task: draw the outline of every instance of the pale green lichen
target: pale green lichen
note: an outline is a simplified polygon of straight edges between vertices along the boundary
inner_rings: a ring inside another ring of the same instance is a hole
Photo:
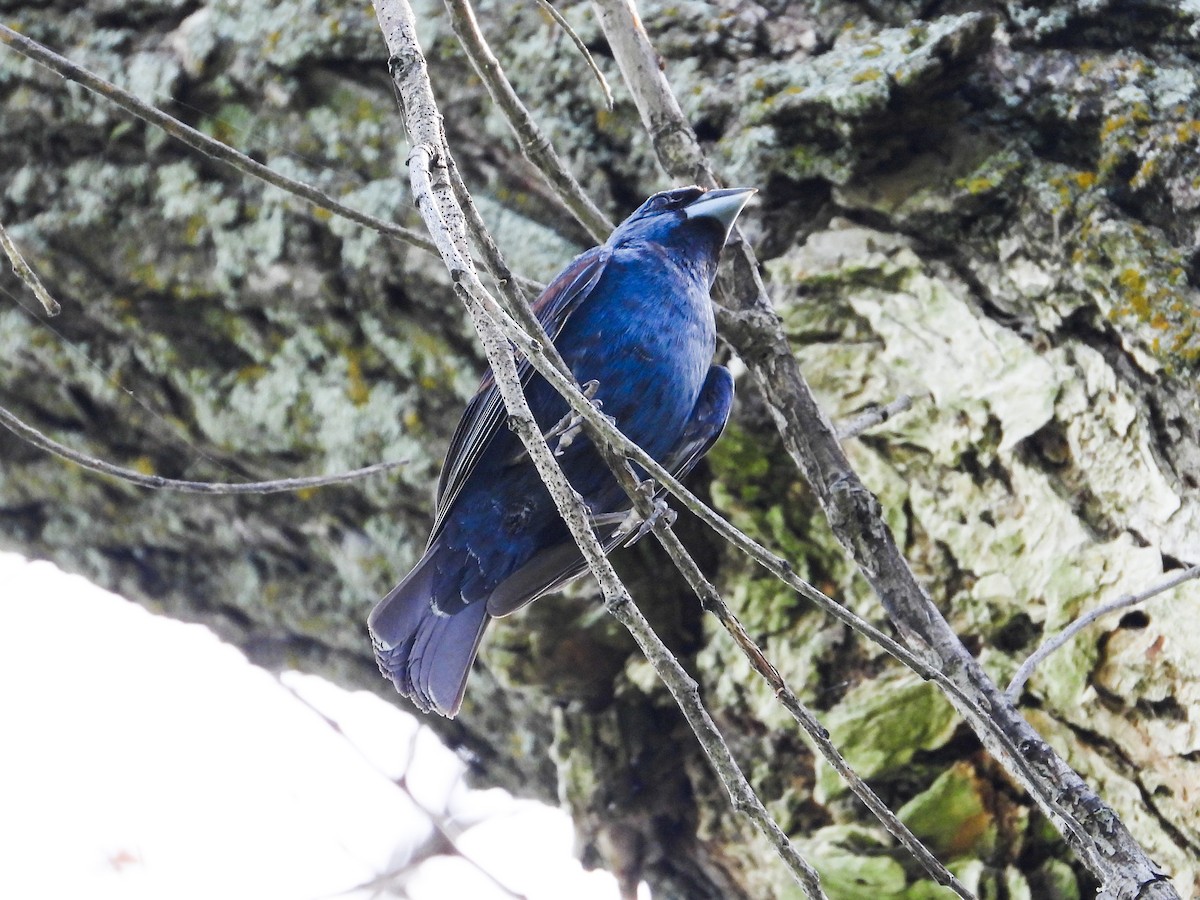
[[[904,672],[881,677],[852,688],[835,707],[823,714],[822,719],[831,739],[854,769],[865,779],[894,773],[906,766],[918,752],[943,747],[957,728],[957,717],[949,703],[935,686],[911,673]],[[814,797],[823,802],[847,789],[833,769],[823,762],[818,767]]]
[[[886,131],[889,108],[897,96],[930,90],[941,80],[954,80],[954,64],[976,52],[990,40],[990,21],[976,12],[958,16],[945,16],[905,28],[845,30],[828,52],[804,60],[804,64],[765,62],[743,71],[737,88],[744,101],[738,105],[739,124],[718,146],[718,151],[736,167],[751,159],[796,179],[823,177],[837,184],[848,182],[863,159],[871,156],[873,142],[865,136]]]
[[[984,798],[985,785],[969,764],[959,763],[946,770],[925,790],[905,803],[897,812],[902,822],[937,855],[942,858],[972,857],[985,858],[992,857],[997,847],[998,825]]]

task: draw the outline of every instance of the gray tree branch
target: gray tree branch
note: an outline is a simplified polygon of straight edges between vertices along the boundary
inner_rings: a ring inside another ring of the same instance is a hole
[[[257,482],[232,483],[183,480],[147,474],[116,465],[73,449],[50,438],[26,423],[6,409],[0,407],[0,424],[29,443],[86,469],[146,488],[172,490],[180,492],[224,495],[280,493],[347,483],[402,467],[406,462],[387,462],[328,476],[306,476]]]

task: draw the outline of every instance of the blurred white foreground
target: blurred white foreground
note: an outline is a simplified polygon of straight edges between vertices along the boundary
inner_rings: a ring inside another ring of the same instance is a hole
[[[566,815],[500,791],[469,791],[460,783],[461,764],[413,717],[366,693],[349,693],[314,677],[288,672],[282,685],[204,628],[160,617],[49,565],[0,554],[0,897],[59,898],[305,900],[402,896],[425,898],[617,898],[616,883],[607,873],[585,873],[571,855],[572,833]],[[407,782],[419,806],[473,825],[456,841],[462,856],[431,856],[414,867],[410,863],[431,833],[430,819],[394,781],[408,770]],[[406,870],[403,882],[380,876]],[[341,736],[321,716],[337,721]]]

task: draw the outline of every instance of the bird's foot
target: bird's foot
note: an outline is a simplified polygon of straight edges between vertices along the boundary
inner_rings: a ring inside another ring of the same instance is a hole
[[[655,498],[653,502],[654,506],[653,510],[647,518],[643,519],[635,512],[631,513],[633,521],[628,523],[628,529],[632,531],[635,525],[636,530],[624,545],[628,547],[634,545],[652,531],[661,519],[668,528],[675,523],[678,515],[662,498]]]
[[[580,414],[569,412],[544,435],[547,441],[556,436],[559,438],[553,447],[554,456],[562,456],[582,432],[584,419]],[[599,387],[599,381],[591,380],[582,385],[582,392],[599,413],[602,407],[602,401],[594,399]],[[611,422],[616,423],[612,417],[604,416]]]

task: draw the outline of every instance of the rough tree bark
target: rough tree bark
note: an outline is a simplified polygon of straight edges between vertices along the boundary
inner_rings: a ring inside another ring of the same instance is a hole
[[[916,408],[849,447],[919,574],[988,670],[1003,683],[1047,630],[1200,554],[1200,421],[1196,282],[1200,275],[1200,7],[1197,3],[754,3],[644,3],[642,14],[687,112],[726,180],[763,189],[747,226],[804,369],[834,417],[910,392]],[[267,667],[296,666],[380,691],[361,623],[372,602],[415,558],[424,539],[437,460],[481,361],[437,261],[214,165],[4,49],[0,62],[0,218],[65,308],[47,327],[33,299],[5,271],[0,300],[0,402],[53,436],[121,464],[180,478],[259,479],[410,459],[397,474],[295,496],[216,498],[147,492],[81,472],[0,431],[0,545],[54,560],[159,611],[208,624]],[[430,723],[473,754],[480,780],[565,803],[577,818],[586,858],[677,897],[786,896],[788,877],[735,817],[648,666],[584,584],[493,629],[459,721]],[[135,4],[0,4],[6,21],[211,134],[383,217],[420,226],[405,203],[404,143],[370,7],[299,0],[268,5],[146,0]],[[691,541],[743,621],[873,784],[963,878],[993,896],[1074,897],[1094,887],[1024,799],[997,772],[937,693],[694,528]],[[1187,897],[1200,886],[1200,640],[1191,628],[1200,592],[1189,586],[1084,634],[1040,668],[1023,695],[1027,716],[1113,806]],[[646,541],[617,560],[643,607],[688,663],[758,790],[821,871],[830,897],[933,897],[917,870],[809,756],[786,716]],[[604,212],[617,219],[664,181],[587,4],[561,6],[614,82],[617,108],[609,114],[569,41],[533,4],[479,3],[479,20],[516,87]],[[588,242],[525,163],[455,45],[441,4],[415,4],[451,143],[514,269],[542,279]],[[740,382],[736,422],[695,480],[734,521],[790,558],[804,575],[870,619],[884,620],[800,484],[750,383]]]

